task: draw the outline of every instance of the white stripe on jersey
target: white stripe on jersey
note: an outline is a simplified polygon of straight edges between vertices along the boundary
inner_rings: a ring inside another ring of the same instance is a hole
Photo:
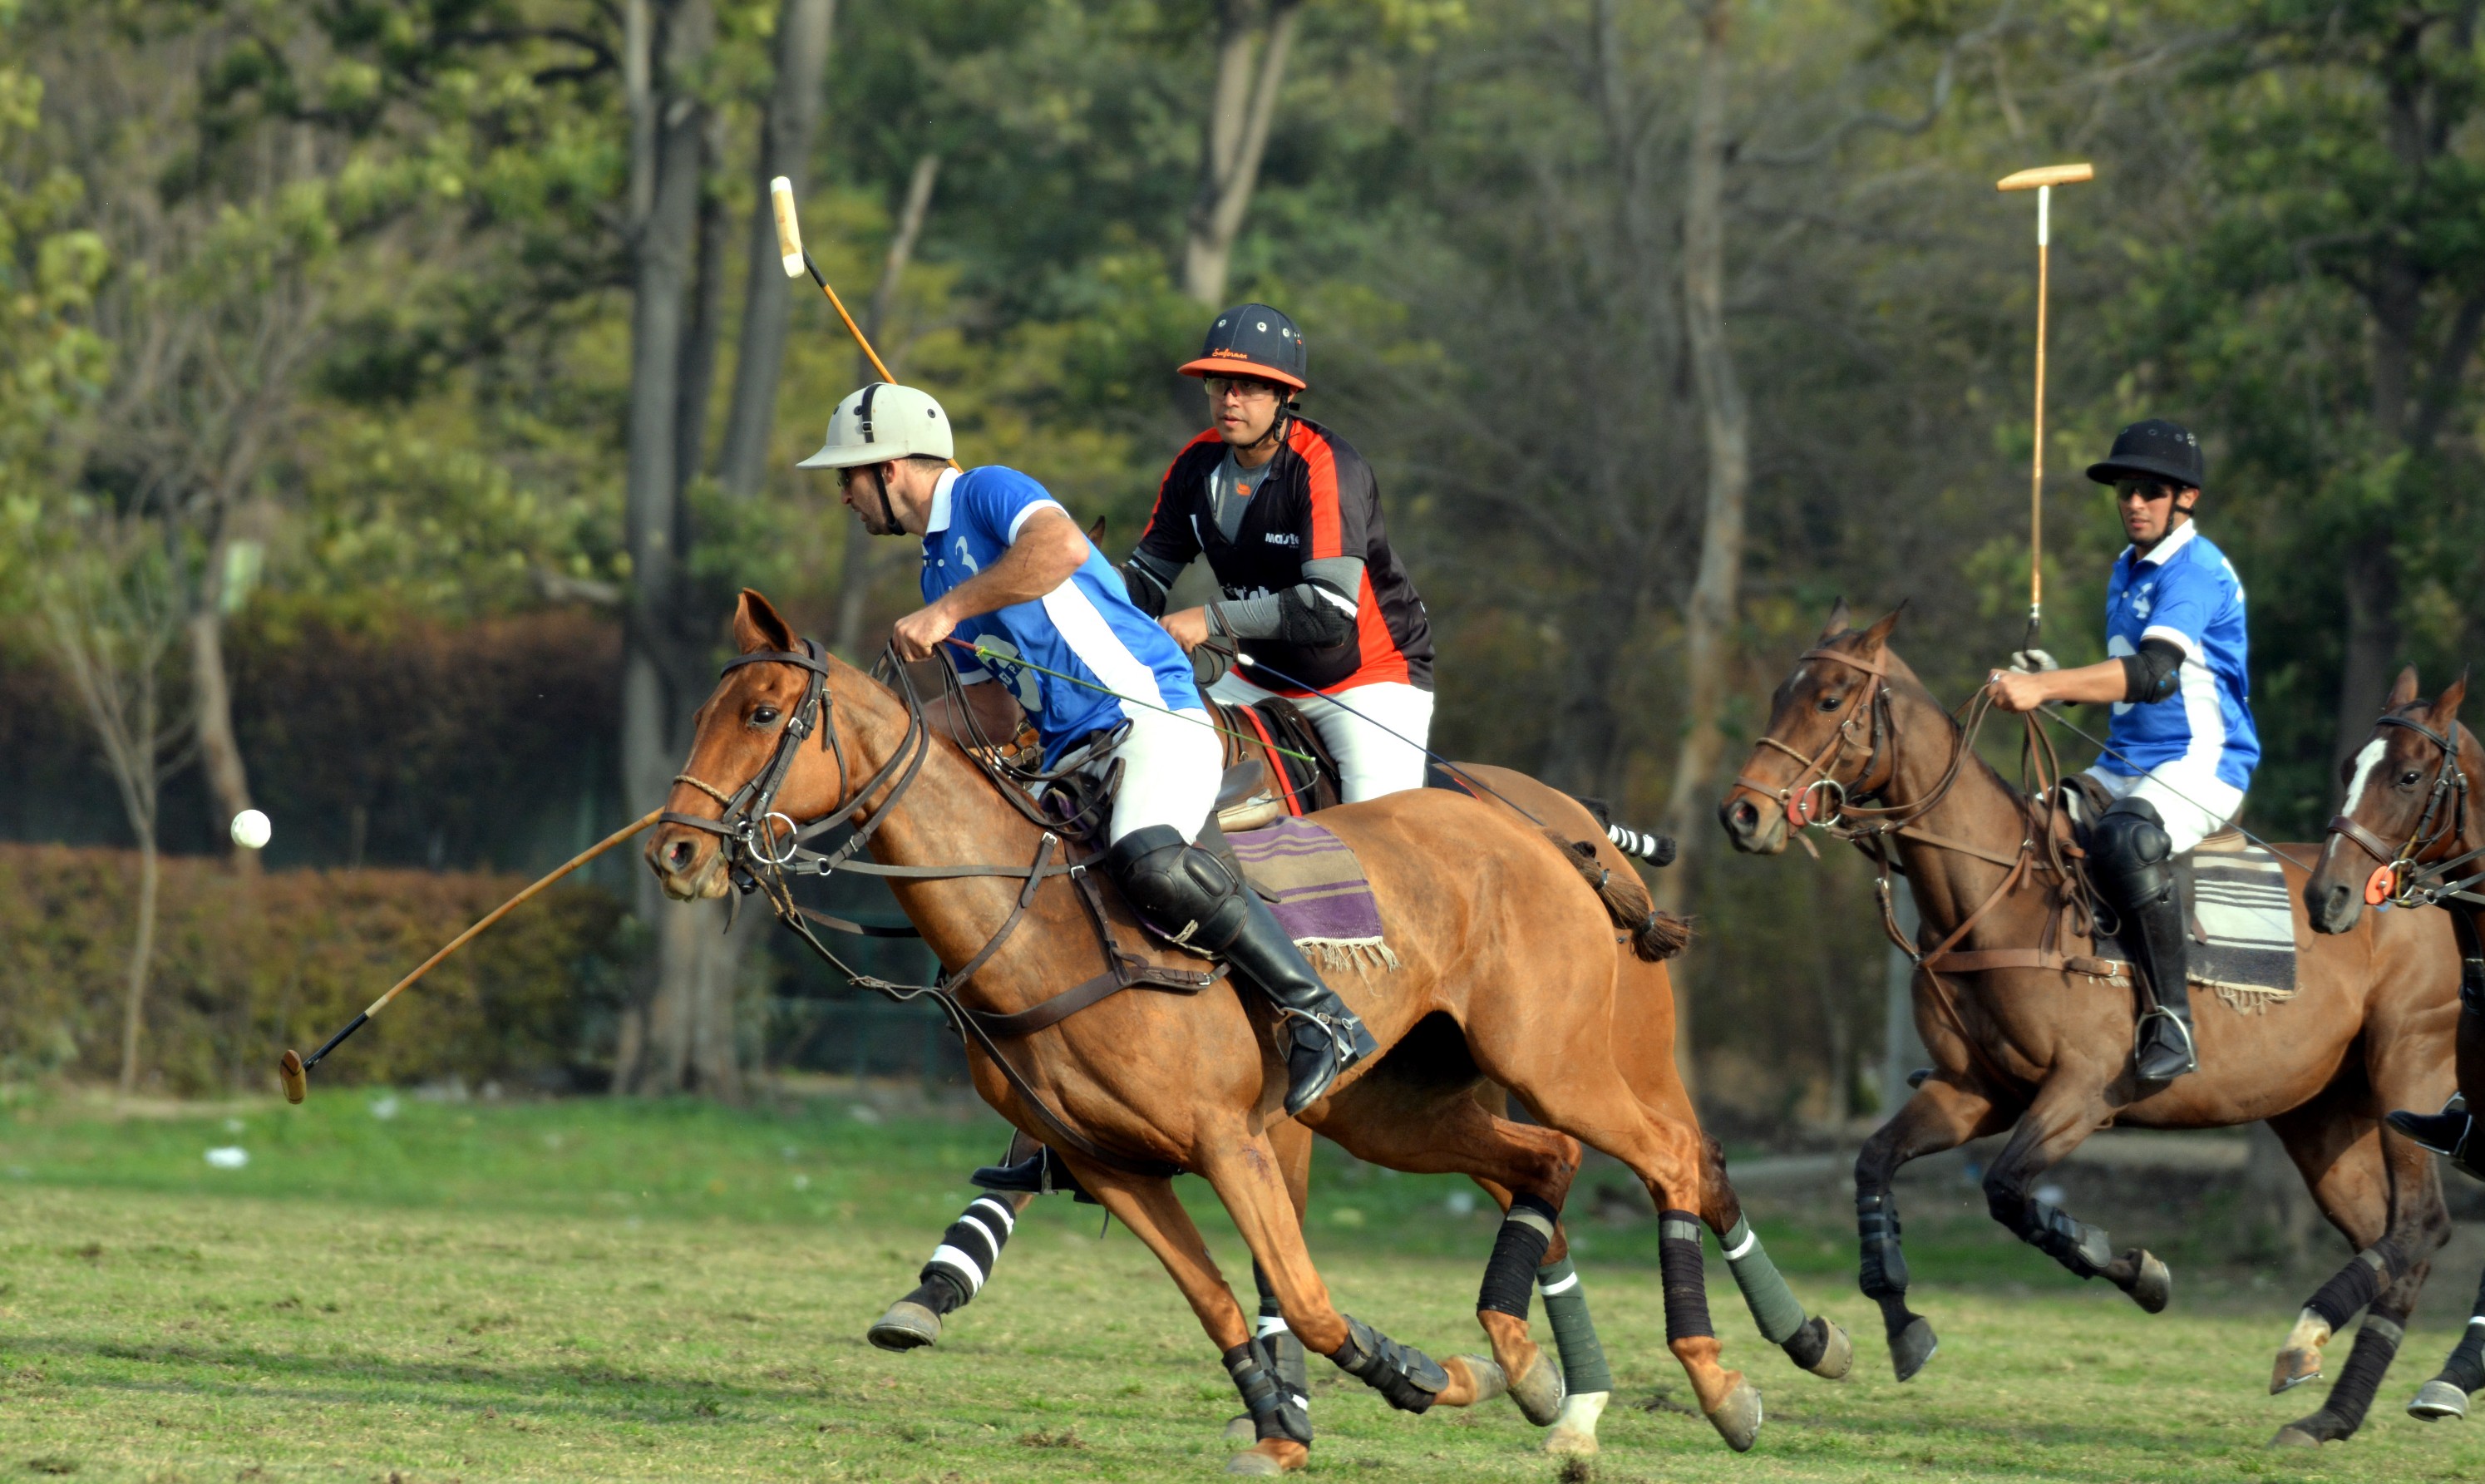
[[[2188,656],[2178,668],[2178,688],[2190,735],[2181,762],[2199,768],[2213,778],[2222,761],[2227,735],[2217,681],[2207,665]]]
[[[1175,710],[1181,699],[1163,696],[1154,670],[1134,655],[1079,584],[1075,574],[1040,600],[1065,646],[1105,686],[1124,697]]]

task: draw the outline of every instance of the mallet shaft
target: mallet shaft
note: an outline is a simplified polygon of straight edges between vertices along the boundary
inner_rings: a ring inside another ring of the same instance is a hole
[[[1997,190],[2007,192],[2030,189],[2037,190],[2037,236],[2039,275],[2034,369],[2034,446],[2032,462],[2030,610],[2024,647],[2034,647],[2041,628],[2041,537],[2044,441],[2045,386],[2049,281],[2050,194],[2052,186],[2093,180],[2093,164],[2079,162],[2024,169],[1997,181]]]

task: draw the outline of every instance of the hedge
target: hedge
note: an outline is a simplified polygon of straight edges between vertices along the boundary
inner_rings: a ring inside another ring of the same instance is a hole
[[[182,1096],[268,1088],[286,1045],[307,1052],[450,938],[526,884],[522,876],[389,869],[284,871],[244,878],[220,859],[165,858],[161,913],[143,1019],[140,1080],[150,1089]],[[564,883],[505,921],[409,991],[316,1074],[323,1082],[411,1084],[456,1079],[561,1086],[591,1073],[620,998],[624,905],[609,890]],[[0,1079],[117,1077],[126,960],[135,928],[138,859],[132,851],[0,843]]]

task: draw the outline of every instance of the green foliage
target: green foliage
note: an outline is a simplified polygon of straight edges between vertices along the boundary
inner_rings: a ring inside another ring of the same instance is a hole
[[[314,1046],[432,951],[526,883],[514,877],[391,871],[277,872],[247,879],[208,861],[168,860],[144,1056],[152,1086],[181,1096],[266,1086],[275,1046]],[[316,1074],[326,1084],[500,1079],[523,1086],[548,1077],[563,1086],[569,1068],[588,1058],[587,1025],[611,1003],[618,904],[606,892],[577,886],[555,889],[429,976]],[[123,853],[43,846],[0,846],[0,974],[12,987],[0,1014],[0,1078],[102,1078],[118,1065],[121,981],[137,865]]]

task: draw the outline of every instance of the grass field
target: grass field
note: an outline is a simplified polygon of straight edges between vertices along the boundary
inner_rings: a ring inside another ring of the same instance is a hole
[[[1208,1478],[1221,1468],[1234,1396],[1196,1325],[1141,1246],[1088,1207],[1044,1201],[1024,1222],[997,1280],[935,1351],[889,1357],[862,1343],[862,1327],[901,1291],[1000,1134],[989,1115],[885,1113],[841,1097],[777,1113],[592,1102],[480,1106],[325,1089],[299,1110],[273,1104],[112,1118],[97,1105],[19,1095],[0,1107],[0,1479],[446,1481],[696,1478],[952,1480]],[[1857,1372],[1838,1385],[1804,1376],[1758,1339],[1711,1252],[1718,1333],[1766,1394],[1768,1425],[1754,1454],[1733,1457],[1698,1416],[1663,1346],[1652,1227],[1581,1223],[1584,1273],[1620,1383],[1592,1476],[1608,1480],[2464,1478],[2485,1470],[2485,1434],[2409,1420],[2399,1409],[2450,1343],[2472,1272],[2444,1272],[2362,1435],[2311,1455],[2266,1450],[2269,1433],[2318,1405],[2319,1387],[2267,1397],[2268,1361],[2302,1293],[2245,1269],[2178,1273],[2175,1308],[2149,1320],[2107,1288],[2078,1285],[1988,1228],[1966,1193],[1916,1189],[1907,1197],[1917,1302],[1943,1333],[1943,1353],[1904,1388],[1892,1382],[1871,1306],[1854,1293],[1839,1212],[1761,1223],[1802,1296],[1856,1332]],[[1485,1214],[1454,1215],[1455,1181],[1383,1177],[1324,1150],[1312,1235],[1340,1305],[1437,1354],[1482,1348],[1470,1306],[1493,1227]],[[1353,1478],[1554,1479],[1560,1470],[1509,1404],[1406,1418],[1315,1360],[1316,1472]],[[1248,1274],[1229,1226],[1206,1222],[1229,1277]],[[210,1167],[209,1147],[245,1149],[242,1168]]]

